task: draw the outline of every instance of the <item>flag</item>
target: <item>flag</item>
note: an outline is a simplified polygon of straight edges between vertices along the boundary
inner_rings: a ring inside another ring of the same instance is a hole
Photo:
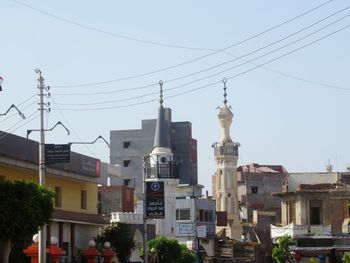
[[[0,91],[2,91],[2,87],[3,79],[0,75]]]

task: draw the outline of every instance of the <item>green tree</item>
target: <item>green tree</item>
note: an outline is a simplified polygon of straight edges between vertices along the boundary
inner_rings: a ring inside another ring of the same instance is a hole
[[[196,258],[196,257],[195,253],[190,251],[187,247],[186,245],[182,244],[180,245],[181,253],[181,258],[180,263],[194,263]]]
[[[345,252],[342,258],[342,261],[345,263],[350,263],[350,252]]]
[[[195,263],[195,254],[189,251],[185,245],[180,245],[177,240],[173,239],[168,239],[162,236],[155,239],[153,239],[148,242],[152,263],[160,263],[164,262],[171,263]]]
[[[123,223],[113,223],[109,225],[102,229],[101,233],[94,239],[101,249],[103,245],[106,241],[110,242],[112,249],[117,253],[117,257],[120,263],[124,263],[127,262],[132,252],[135,247],[135,243],[131,231],[130,225]]]
[[[290,263],[295,262],[293,255],[290,252],[289,247],[295,244],[296,243],[294,239],[290,236],[289,235],[285,235],[278,238],[277,239],[277,246],[275,246],[272,250],[272,256],[275,262],[279,263],[283,263],[290,262]]]
[[[54,193],[44,187],[40,186],[34,182],[21,180],[12,182],[8,181],[0,181],[0,212],[0,262],[8,262],[11,249],[11,243],[15,240],[37,233],[40,228],[41,227],[49,223],[54,210],[53,205],[53,201]]]

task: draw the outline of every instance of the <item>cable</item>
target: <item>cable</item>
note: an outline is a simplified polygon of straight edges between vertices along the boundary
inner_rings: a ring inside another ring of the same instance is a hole
[[[38,115],[32,118],[33,119],[28,120],[23,124],[20,126],[19,126],[10,132],[8,131],[19,123],[23,121],[23,120],[20,121],[13,125],[5,131],[1,132],[0,133],[0,139],[3,139],[4,138],[10,134],[14,133],[15,131],[24,126],[38,117],[39,117],[39,113],[40,112],[36,111],[34,113],[27,117],[27,119],[28,119],[35,115],[36,114]]]
[[[251,55],[260,51],[276,44],[285,40],[318,24],[328,19],[333,16],[338,14],[350,8],[350,6],[337,11],[303,28],[280,39],[272,42],[251,52],[245,54],[240,56],[235,56],[235,59],[232,59],[199,71],[188,74],[168,80],[164,80],[163,83],[167,83],[179,80],[193,76],[202,73],[233,62],[241,59],[242,61],[244,57]],[[55,93],[56,96],[66,96],[66,95],[70,96],[99,95],[103,95],[123,92],[124,91],[128,91],[136,89],[142,89],[158,85],[158,83],[150,84],[134,88],[122,89],[123,90],[104,92],[80,93]],[[316,33],[326,28],[331,25],[336,23],[350,15],[345,15],[337,20],[323,27],[317,31],[313,31]],[[303,40],[302,38],[297,41]],[[62,105],[68,105],[66,104],[59,104]],[[116,102],[115,100],[110,102]]]
[[[281,58],[296,52],[297,51],[302,49],[313,44],[322,40],[337,33],[350,27],[350,25],[348,25],[331,33],[313,41],[300,47],[282,55],[263,63],[256,66],[247,70],[232,76],[226,78],[227,80],[232,79],[245,74],[260,67],[270,63]],[[177,94],[170,96],[164,98],[167,99],[187,94],[191,92],[199,90],[222,82],[221,80],[219,81],[213,82],[200,87],[189,90],[188,91]],[[350,89],[344,88],[339,88],[346,91],[350,91]]]
[[[97,82],[80,84],[70,85],[52,85],[51,88],[67,88],[78,87],[93,86],[121,81],[126,80],[138,78],[150,75],[168,70],[189,64],[214,55],[224,51],[233,47],[244,43],[254,39],[273,30],[293,21],[310,13],[334,1],[333,0],[329,0],[315,7],[285,21],[281,23],[271,27],[263,31],[249,37],[245,39],[230,45],[224,48],[216,50],[215,51],[181,63],[155,70],[148,72],[114,79],[110,80]],[[26,7],[41,13],[51,16],[51,14],[47,13],[43,11],[32,7],[16,0],[13,1]],[[52,15],[54,18],[61,19],[58,16]]]
[[[173,90],[181,88],[198,82],[207,79],[217,76],[223,73],[239,67],[244,65],[252,61],[259,59],[283,49],[300,41],[323,30],[332,25],[349,16],[350,14],[348,14],[318,29],[302,37],[284,45],[261,55],[252,59],[225,69],[207,76],[197,79],[175,87],[171,88],[165,89],[165,91]],[[148,93],[143,95],[131,97],[123,99],[113,100],[100,102],[90,103],[58,103],[58,105],[98,105],[119,102],[133,100],[141,98],[152,95],[157,94],[157,91],[152,93]],[[246,54],[239,57],[240,58],[250,55],[259,51],[270,45],[270,44],[266,46]],[[232,61],[239,60],[237,58]]]
[[[232,79],[245,74],[251,71],[263,66],[271,63],[279,59],[296,52],[302,49],[318,42],[324,39],[342,31],[350,27],[350,25],[346,25],[348,26],[343,27],[324,36],[315,40],[295,49],[270,60],[261,64],[232,76],[225,78],[228,79]],[[109,109],[113,109],[125,107],[130,107],[132,106],[145,104],[149,103],[153,101],[157,101],[157,99],[154,99],[146,101],[132,104],[116,106],[107,107],[93,108],[82,108],[78,109],[74,108],[61,109],[61,110],[80,111],[102,110]],[[211,86],[215,85],[222,82],[221,80],[213,82],[201,86],[197,88],[194,88],[184,92],[169,96],[165,97],[165,99],[168,99],[176,97],[190,93]],[[345,88],[341,88],[341,89],[346,91],[350,91],[350,89]]]
[[[79,141],[83,141],[69,122],[61,110],[57,105],[54,99],[51,94],[51,98],[53,103],[56,107],[60,114],[63,118],[67,124],[70,128],[70,129],[78,139]],[[90,154],[96,158],[98,157],[96,157],[97,155],[85,144],[84,143],[85,148],[90,152]]]
[[[22,108],[19,107],[24,104],[37,95],[38,94],[35,94],[31,96],[22,102],[18,104],[17,105],[21,112],[25,112],[23,111],[34,104],[35,103],[28,104],[30,105],[25,106]],[[1,123],[13,117],[18,115],[18,113],[14,113],[14,114],[8,116],[0,121],[0,123]]]
[[[92,31],[93,31],[114,37],[120,38],[122,39],[129,40],[146,44],[164,47],[170,48],[185,49],[189,50],[208,51],[213,51],[213,49],[196,47],[192,47],[172,44],[164,43],[137,38],[131,37],[124,35],[111,32],[94,27],[90,26],[59,16],[53,14],[31,6],[22,2],[15,0],[12,1],[14,2],[37,12],[54,18],[61,21]]]

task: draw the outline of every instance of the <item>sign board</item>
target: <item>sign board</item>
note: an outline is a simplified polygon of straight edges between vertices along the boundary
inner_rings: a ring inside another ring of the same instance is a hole
[[[197,237],[200,238],[206,238],[207,234],[206,236],[206,226],[204,225],[197,225]]]
[[[215,225],[220,226],[227,226],[227,212],[225,211],[217,211],[216,214],[217,224]]]
[[[164,182],[156,181],[152,182],[146,182],[146,218],[163,219],[165,216],[165,212],[164,191]]]
[[[194,228],[192,223],[180,223],[179,226],[179,234],[188,236],[189,235],[193,234],[194,232]]]
[[[46,164],[65,163],[70,163],[70,144],[45,144],[45,162]]]

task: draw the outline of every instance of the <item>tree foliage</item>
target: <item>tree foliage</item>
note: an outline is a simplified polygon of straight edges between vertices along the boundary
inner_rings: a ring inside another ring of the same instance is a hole
[[[189,251],[185,245],[180,245],[177,240],[173,239],[168,239],[162,236],[155,239],[149,240],[148,244],[150,252],[151,260],[150,262],[155,263],[167,262],[168,263],[195,263],[195,254]]]
[[[8,181],[1,181],[0,184],[0,237],[0,262],[8,262],[12,244],[24,239],[38,232],[41,227],[49,223],[53,212],[54,211],[53,202],[54,193],[44,187],[40,186],[33,182],[21,180],[12,182]],[[21,256],[17,251],[11,251],[16,253],[12,253],[13,255],[17,255],[15,263],[20,261],[16,260]]]
[[[39,228],[49,223],[53,212],[54,211],[53,202],[54,193],[44,187],[40,186],[33,182],[29,181],[16,181],[12,182],[8,181],[0,182],[0,227],[1,239],[6,240],[6,239],[13,240],[13,239],[32,235],[38,232]]]
[[[112,249],[117,253],[117,257],[120,263],[127,262],[132,252],[135,247],[135,243],[131,231],[130,225],[123,223],[113,223],[103,228],[101,232],[95,239],[96,242],[101,248],[106,241],[110,242]]]
[[[295,245],[296,242],[295,241],[291,236],[287,235],[277,238],[277,246],[275,246],[272,250],[272,256],[275,262],[280,263],[290,262],[295,262],[294,258],[289,249],[290,246]]]
[[[342,258],[342,261],[345,263],[350,263],[350,252],[345,252]]]

